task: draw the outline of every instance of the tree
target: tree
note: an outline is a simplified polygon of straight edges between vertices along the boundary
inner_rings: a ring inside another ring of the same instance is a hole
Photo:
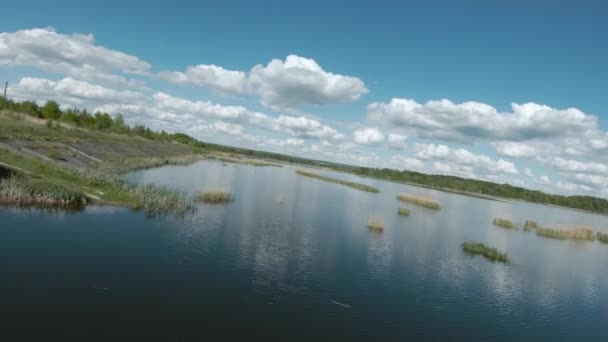
[[[47,101],[45,105],[42,108],[42,116],[47,119],[57,119],[61,116],[61,112],[58,104],[54,101]]]
[[[111,126],[112,122],[112,119],[109,114],[97,112],[95,114],[96,128],[99,129],[107,129]]]
[[[42,117],[40,109],[36,103],[32,101],[25,101],[20,104],[20,105],[18,110],[35,117]]]

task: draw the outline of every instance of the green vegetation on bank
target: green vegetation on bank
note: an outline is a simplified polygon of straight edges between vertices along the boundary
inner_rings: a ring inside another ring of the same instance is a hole
[[[195,197],[195,201],[199,202],[214,203],[222,203],[229,202],[231,198],[231,194],[227,192],[213,191],[209,191],[211,192],[202,192],[196,195]]]
[[[408,208],[400,207],[398,209],[398,214],[404,216],[409,216],[410,212],[410,210]]]
[[[503,218],[496,218],[493,220],[493,224],[500,227],[511,229],[516,229],[516,227],[515,225],[511,220]]]
[[[596,237],[599,242],[606,244],[608,244],[608,234],[604,233],[598,232]]]
[[[194,207],[185,197],[183,193],[161,187],[149,185],[134,185],[125,181],[121,174],[109,173],[111,166],[101,169],[72,169],[61,167],[51,162],[46,162],[34,157],[20,155],[8,150],[0,149],[0,159],[4,165],[9,165],[16,170],[14,174],[2,180],[0,194],[3,204],[26,205],[74,209],[81,208],[87,203],[92,202],[123,205],[136,209],[143,209],[148,216],[168,214],[184,215]],[[122,170],[120,164],[114,164],[116,170]]]
[[[303,176],[314,178],[326,181],[340,184],[361,190],[369,192],[378,193],[379,191],[377,188],[362,184],[353,182],[346,181],[330,177],[320,175],[307,171],[297,170],[296,173]]]
[[[132,127],[127,126],[120,115],[113,117],[106,113],[89,113],[85,110],[71,109],[62,109],[53,101],[48,102],[42,107],[31,101],[18,102],[5,99],[0,97],[0,111],[5,110],[16,120],[24,120],[24,116],[47,120],[51,129],[58,130],[65,124],[100,132],[110,132],[114,134],[139,138],[159,142],[170,142],[182,147],[190,147],[197,153],[204,152],[219,152],[234,156],[245,156],[255,158],[308,165],[315,167],[321,167],[389,181],[401,182],[423,186],[445,191],[484,197],[494,196],[504,198],[516,199],[601,213],[608,214],[608,200],[590,196],[567,196],[548,194],[539,191],[526,189],[509,185],[445,175],[430,175],[412,171],[361,167],[309,159],[263,151],[258,151],[203,142],[197,140],[183,133],[154,132],[149,128],[140,125]],[[64,158],[59,154],[57,160]],[[5,130],[10,133],[10,129]]]
[[[441,208],[439,204],[435,201],[430,199],[424,198],[416,195],[408,194],[399,194],[396,198],[401,201],[405,202],[424,207],[429,209],[438,210]]]
[[[54,207],[66,209],[80,209],[85,206],[88,200],[84,193],[70,188],[64,185],[47,182],[43,180],[17,174],[0,180],[0,203],[5,204],[13,204],[20,206]]]
[[[495,248],[488,247],[482,243],[470,241],[465,241],[461,246],[463,250],[467,253],[474,255],[481,255],[490,260],[495,261],[503,262],[507,262],[508,260],[507,254],[500,251]]]

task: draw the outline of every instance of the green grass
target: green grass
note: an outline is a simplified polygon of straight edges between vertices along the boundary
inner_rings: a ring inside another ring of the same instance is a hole
[[[429,209],[438,210],[441,208],[439,204],[439,203],[430,199],[423,198],[415,195],[407,194],[399,194],[396,198],[401,201],[424,207]]]
[[[559,239],[582,240],[586,240],[591,241],[595,240],[595,235],[592,229],[586,228],[579,228],[559,230],[552,229],[546,228],[538,228],[535,233],[539,236],[550,238]]]
[[[342,180],[330,177],[319,175],[308,171],[296,170],[296,174],[308,177],[314,178],[347,186],[364,191],[375,193],[377,193],[380,191],[376,188],[363,184],[352,182]]]
[[[494,261],[507,262],[508,258],[507,253],[502,252],[495,248],[489,247],[482,243],[471,241],[467,241],[461,244],[463,251],[472,255],[481,255],[487,259]]]
[[[404,216],[409,216],[410,212],[411,211],[407,208],[399,207],[398,210],[398,214]]]
[[[231,194],[227,192],[214,191],[210,191],[208,192],[202,192],[196,195],[195,197],[195,201],[199,202],[212,203],[222,203],[229,202],[231,199]]]
[[[596,237],[599,242],[606,244],[608,244],[608,234],[599,232],[598,231]]]
[[[497,226],[509,229],[516,229],[516,227],[514,223],[511,220],[503,218],[496,218],[493,220],[493,224]]]

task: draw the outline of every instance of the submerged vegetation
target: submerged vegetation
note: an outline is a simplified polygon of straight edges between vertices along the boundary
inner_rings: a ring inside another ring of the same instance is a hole
[[[441,208],[439,204],[436,201],[418,196],[409,194],[399,194],[396,198],[401,201],[409,203],[427,208],[435,210],[439,210]]]
[[[352,182],[342,180],[330,177],[320,175],[307,171],[297,170],[296,173],[303,176],[314,178],[326,181],[340,184],[361,190],[369,192],[377,193],[380,191],[376,188],[363,184]]]
[[[503,218],[496,218],[493,220],[493,224],[500,227],[511,229],[516,229],[516,227],[515,225],[511,220]]]
[[[211,192],[202,192],[196,195],[195,197],[195,201],[199,202],[212,203],[222,203],[229,202],[231,198],[231,194],[227,192],[213,191],[209,191]]]
[[[608,234],[604,233],[598,232],[596,237],[599,242],[606,244],[608,244]]]
[[[495,248],[489,247],[482,243],[470,241],[465,241],[461,246],[463,250],[467,253],[474,255],[481,255],[488,259],[493,261],[506,262],[508,261],[507,253],[504,253]]]
[[[410,210],[408,208],[400,207],[398,209],[398,214],[404,216],[409,216],[410,212]]]
[[[558,230],[546,228],[538,228],[535,233],[539,236],[558,239],[584,240],[592,241],[596,238],[592,230],[588,228],[581,228]]]

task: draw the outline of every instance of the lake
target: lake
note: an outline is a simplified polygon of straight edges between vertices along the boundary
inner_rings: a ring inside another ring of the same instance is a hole
[[[320,170],[313,172],[375,186],[382,192],[375,194],[294,174],[296,166],[259,167],[204,161],[188,166],[168,166],[129,174],[130,181],[164,185],[192,194],[206,190],[229,190],[234,198],[229,204],[197,204],[198,211],[184,217],[146,218],[145,213],[111,206],[91,206],[78,213],[51,213],[39,210],[0,208],[0,292],[2,336],[13,335],[11,340],[58,335],[86,340],[146,339],[186,340],[207,337],[250,339],[259,336],[276,339],[323,338],[345,339],[506,340],[606,340],[608,336],[608,246],[595,242],[577,242],[540,238],[532,232],[513,231],[491,225],[493,218],[503,216],[522,222],[530,218],[545,226],[586,225],[608,234],[608,217],[529,203],[492,201]],[[463,253],[459,244],[466,240],[477,240],[507,252],[511,261],[505,265]],[[435,211],[398,202],[394,197],[401,192],[423,194],[439,201],[443,209]],[[370,218],[383,218],[385,230],[378,234],[365,227]],[[398,206],[410,207],[410,217],[396,215]]]

